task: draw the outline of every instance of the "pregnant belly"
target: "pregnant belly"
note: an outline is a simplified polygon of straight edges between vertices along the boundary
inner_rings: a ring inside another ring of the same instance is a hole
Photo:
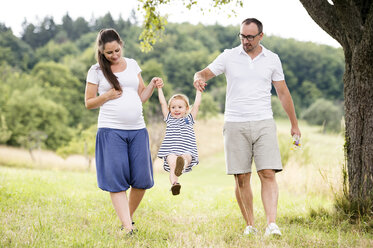
[[[110,120],[116,123],[131,124],[139,123],[137,122],[142,119],[142,105],[141,101],[139,97],[136,92],[136,94],[123,94],[120,98],[106,102],[100,109],[100,117],[107,120]]]

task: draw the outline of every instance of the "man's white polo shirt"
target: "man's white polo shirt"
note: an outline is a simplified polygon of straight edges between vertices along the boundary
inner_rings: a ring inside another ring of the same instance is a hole
[[[271,95],[272,81],[280,81],[284,80],[284,76],[280,59],[277,54],[270,51],[262,46],[262,52],[252,60],[250,56],[244,51],[242,45],[231,49],[227,49],[216,58],[208,67],[216,76],[224,73],[227,81],[225,113],[225,121],[230,122],[239,122],[263,120],[268,119],[272,119],[273,115],[271,105]]]

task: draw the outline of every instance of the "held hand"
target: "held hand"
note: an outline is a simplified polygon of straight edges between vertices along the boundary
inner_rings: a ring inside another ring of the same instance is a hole
[[[154,77],[151,81],[156,88],[162,88],[164,85],[162,78],[156,77]]]
[[[116,90],[113,88],[111,89],[105,93],[107,96],[108,100],[111,100],[119,98],[122,94],[122,91]]]
[[[193,84],[196,89],[201,92],[203,92],[204,91],[207,84],[204,80],[200,79],[196,79]]]

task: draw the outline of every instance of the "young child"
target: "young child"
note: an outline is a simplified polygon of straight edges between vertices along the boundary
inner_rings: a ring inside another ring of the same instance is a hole
[[[167,103],[162,88],[158,88],[158,94],[164,119],[167,125],[166,128],[166,134],[158,153],[158,157],[164,159],[164,169],[170,173],[171,191],[173,195],[179,195],[181,186],[178,182],[178,177],[183,173],[191,171],[191,168],[199,163],[198,159],[198,155],[195,135],[193,127],[201,101],[201,92],[197,90],[194,104],[189,114],[189,108],[190,108],[188,99],[185,95],[177,94],[171,97]]]

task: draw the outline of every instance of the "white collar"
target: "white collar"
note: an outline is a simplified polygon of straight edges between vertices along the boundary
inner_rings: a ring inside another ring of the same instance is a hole
[[[262,54],[265,56],[267,56],[268,52],[268,48],[267,50],[263,45],[259,44],[260,45],[262,49],[261,53],[256,56],[257,57],[258,57]],[[240,54],[242,53],[248,55],[245,51],[244,52],[243,46],[241,43],[239,46],[238,53]]]

